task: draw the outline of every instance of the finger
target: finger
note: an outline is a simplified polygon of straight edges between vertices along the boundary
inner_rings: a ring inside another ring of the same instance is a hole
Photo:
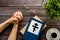
[[[20,21],[23,17],[22,12],[18,11],[16,12],[15,12],[13,16],[19,19]]]

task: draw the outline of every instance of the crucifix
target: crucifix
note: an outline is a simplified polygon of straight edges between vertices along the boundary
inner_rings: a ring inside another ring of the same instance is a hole
[[[38,29],[37,25],[38,27],[38,24],[36,22],[35,24],[31,26],[35,27],[33,29],[33,33],[36,29],[37,28]]]

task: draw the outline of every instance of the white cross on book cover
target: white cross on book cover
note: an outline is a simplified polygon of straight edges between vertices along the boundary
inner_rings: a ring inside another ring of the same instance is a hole
[[[39,37],[41,33],[42,29],[44,25],[44,23],[37,20],[33,18],[30,19],[32,20],[30,20],[25,32],[23,38],[23,40],[38,40]]]

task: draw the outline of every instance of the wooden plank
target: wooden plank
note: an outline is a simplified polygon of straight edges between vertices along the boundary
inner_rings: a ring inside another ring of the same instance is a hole
[[[0,6],[23,6],[25,1],[27,0],[0,0]]]
[[[2,40],[7,40],[8,36],[7,35],[3,36],[2,34],[1,39]]]
[[[48,25],[60,25],[60,20],[54,21],[49,20],[48,17],[43,17],[39,16],[41,20],[42,20]],[[26,16],[24,16],[23,20],[21,24],[22,25],[26,25],[24,24],[28,23],[28,21],[29,21],[31,17],[35,17],[33,15],[31,16],[24,17]],[[1,15],[3,16],[0,16],[0,23],[1,23],[8,19],[9,17],[10,19],[10,17],[6,15],[5,16]],[[2,20],[2,21],[1,22],[1,20]]]
[[[0,6],[41,6],[43,1],[44,0],[0,0]]]
[[[10,35],[1,35],[1,40],[7,40],[9,36]],[[22,38],[21,34],[18,34],[17,36],[17,40],[22,40]]]
[[[0,15],[12,15],[13,12],[18,11],[22,11],[22,6],[21,8],[19,7],[15,8],[17,7],[0,7]]]
[[[1,38],[1,40],[7,40],[8,39],[8,35],[2,35]],[[40,38],[39,37],[40,40],[45,39],[46,40],[45,35],[42,34]],[[22,36],[21,35],[17,35],[17,40],[22,40]]]
[[[25,4],[23,5],[28,6],[41,6],[42,5],[42,1],[44,0],[26,0]]]
[[[45,6],[43,5],[48,2],[48,0],[43,0],[43,2],[41,6]]]
[[[0,7],[0,15],[12,15],[13,12],[18,11],[22,11],[23,15],[26,16],[31,16],[36,15],[43,16],[47,16],[45,12],[46,11],[42,11],[45,10],[41,7],[29,7],[29,11],[27,8],[21,7]],[[28,14],[27,15],[27,13],[28,13]],[[34,13],[34,14],[33,15],[33,13]]]
[[[2,35],[1,38],[1,40],[7,40],[8,39],[8,35]],[[46,38],[44,34],[43,36],[41,35],[42,36],[38,39],[43,40],[43,39],[46,40]],[[17,40],[22,40],[22,36],[20,35],[18,35],[17,38]]]
[[[22,40],[22,35],[19,33],[17,36],[17,40]]]

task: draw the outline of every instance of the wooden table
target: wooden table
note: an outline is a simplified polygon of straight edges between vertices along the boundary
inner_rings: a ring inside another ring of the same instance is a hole
[[[46,0],[29,0],[31,1],[27,0],[0,0],[0,23],[4,22],[6,20],[11,17],[13,12],[18,11],[16,10],[22,11],[22,12],[24,16],[24,17],[19,26],[17,37],[17,40],[23,40],[21,39],[22,37],[23,36],[19,33],[19,29],[20,30],[25,26],[23,25],[27,24],[31,17],[34,17],[35,15],[39,16],[40,19],[44,21],[47,25],[47,28],[43,31],[39,40],[46,40],[46,33],[48,29],[52,28],[56,28],[60,30],[60,20],[54,21],[49,20],[47,15],[46,15],[45,11],[42,6],[43,6],[44,3],[46,3]],[[1,33],[0,34],[0,40],[7,40],[8,37],[11,31],[13,24],[11,24]]]

